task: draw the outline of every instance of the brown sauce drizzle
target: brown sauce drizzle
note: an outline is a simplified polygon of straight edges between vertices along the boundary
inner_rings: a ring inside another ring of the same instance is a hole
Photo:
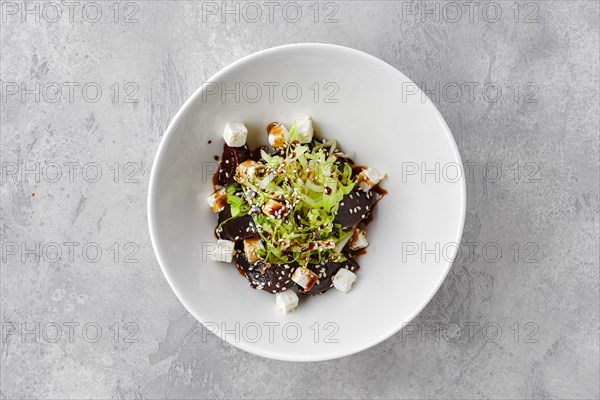
[[[356,165],[352,167],[352,173],[353,175],[357,175],[362,171],[368,168],[365,166],[357,165],[356,167]]]
[[[278,125],[280,124],[277,122],[271,122],[267,127],[266,129],[267,133],[270,133],[273,128]]]
[[[213,190],[216,190],[216,188],[219,184],[218,179],[218,170],[213,174],[212,179]]]
[[[377,193],[383,197],[384,196],[388,194],[388,191],[383,188],[379,185],[377,185],[371,190]]]

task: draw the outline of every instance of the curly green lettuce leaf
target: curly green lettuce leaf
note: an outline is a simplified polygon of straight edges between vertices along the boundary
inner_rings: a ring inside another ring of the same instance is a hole
[[[290,130],[290,145],[281,152],[271,155],[264,151],[260,153],[266,167],[252,176],[236,177],[236,183],[227,188],[228,200],[234,217],[250,213],[262,239],[264,246],[258,253],[263,262],[276,264],[298,262],[302,264],[329,261],[342,261],[346,259],[340,245],[352,233],[343,229],[334,220],[342,198],[353,190],[357,183],[352,176],[352,167],[346,162],[339,162],[339,158],[345,156],[336,150],[336,141],[313,142],[312,146],[294,143],[296,132],[295,123]],[[268,200],[274,200],[284,206],[287,212],[276,218],[261,211]]]

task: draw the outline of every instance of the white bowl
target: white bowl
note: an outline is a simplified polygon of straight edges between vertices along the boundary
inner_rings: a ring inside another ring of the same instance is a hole
[[[273,48],[250,55],[221,70],[191,96],[172,120],[160,144],[151,174],[148,201],[148,214],[151,239],[159,263],[174,292],[189,312],[209,330],[240,349],[269,358],[294,361],[314,361],[338,358],[369,348],[396,333],[419,313],[437,291],[449,271],[462,234],[466,200],[464,174],[456,177],[455,169],[463,164],[448,126],[436,108],[407,77],[383,61],[357,50],[326,44],[297,44]],[[355,152],[354,162],[374,167],[389,174],[382,186],[390,193],[378,204],[367,234],[370,244],[367,254],[357,258],[361,267],[355,287],[348,295],[333,289],[323,295],[304,299],[296,311],[285,315],[276,308],[273,294],[251,289],[232,264],[218,263],[207,259],[202,248],[215,241],[216,216],[207,207],[205,199],[212,191],[211,177],[216,168],[214,156],[222,153],[222,132],[226,122],[244,122],[249,128],[249,144],[266,143],[265,126],[273,120],[288,124],[302,116],[312,116],[319,136],[337,140],[344,152]],[[425,169],[434,171],[437,166],[439,173],[422,173]]]

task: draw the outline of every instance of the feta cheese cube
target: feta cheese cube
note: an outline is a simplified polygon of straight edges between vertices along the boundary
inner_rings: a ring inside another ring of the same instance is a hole
[[[314,285],[318,279],[318,275],[306,268],[302,267],[298,267],[292,275],[291,279],[297,284],[302,287],[305,291],[309,291]]]
[[[366,248],[369,244],[367,240],[365,232],[362,230],[357,228],[354,232],[348,246],[350,250],[354,251]]]
[[[243,241],[244,245],[244,250],[247,259],[250,263],[254,263],[258,261],[259,257],[257,251],[264,248],[264,247],[260,238],[255,238],[251,239],[246,239]]]
[[[276,293],[275,299],[277,304],[284,313],[290,312],[297,308],[299,300],[297,294],[289,289],[282,292]]]
[[[246,160],[237,166],[236,173],[239,178],[247,180],[254,178],[254,177],[260,169],[264,168],[264,165],[258,162],[251,160]]]
[[[269,199],[262,208],[263,213],[271,217],[276,218],[281,218],[288,212],[288,208],[282,203],[273,199]]]
[[[384,178],[385,178],[385,174],[381,173],[374,168],[368,167],[360,172],[358,176],[358,186],[362,191],[367,192],[371,190],[375,186]]]
[[[219,239],[213,248],[208,248],[208,252],[212,257],[215,261],[228,263],[232,262],[235,251],[234,247],[235,243],[232,241]]]
[[[207,202],[209,206],[213,212],[217,213],[223,210],[227,203],[227,196],[225,188],[223,188],[216,191],[207,198]]]
[[[285,127],[285,126],[277,122],[275,122],[269,125],[270,129],[268,135],[269,140],[269,144],[275,149],[284,148],[287,141],[289,141],[289,131]]]
[[[223,133],[223,137],[227,145],[231,147],[240,147],[245,145],[247,137],[248,131],[246,127],[243,123],[227,123]]]
[[[333,284],[336,289],[345,293],[347,293],[351,290],[353,285],[356,280],[356,275],[352,272],[342,267],[336,274],[333,278]]]
[[[313,127],[312,121],[309,116],[305,118],[300,120],[296,122],[296,131],[295,135],[299,143],[309,143],[312,141],[314,132]]]

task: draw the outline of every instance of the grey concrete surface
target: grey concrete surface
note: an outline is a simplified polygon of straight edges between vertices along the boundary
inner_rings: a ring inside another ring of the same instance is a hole
[[[599,150],[599,5],[598,1],[478,2],[306,2],[248,5],[227,3],[232,13],[224,13],[222,2],[155,1],[56,3],[1,1],[1,145],[2,169],[0,234],[2,241],[1,288],[2,329],[0,399],[346,398],[390,398],[599,399]],[[437,295],[407,330],[360,354],[329,362],[300,364],[271,361],[246,353],[203,334],[202,328],[184,309],[167,284],[154,257],[146,224],[146,194],[150,168],[163,131],[184,100],[211,75],[242,56],[273,46],[299,42],[327,42],[353,47],[385,60],[428,90],[452,130],[468,172],[468,209],[461,254]]]

